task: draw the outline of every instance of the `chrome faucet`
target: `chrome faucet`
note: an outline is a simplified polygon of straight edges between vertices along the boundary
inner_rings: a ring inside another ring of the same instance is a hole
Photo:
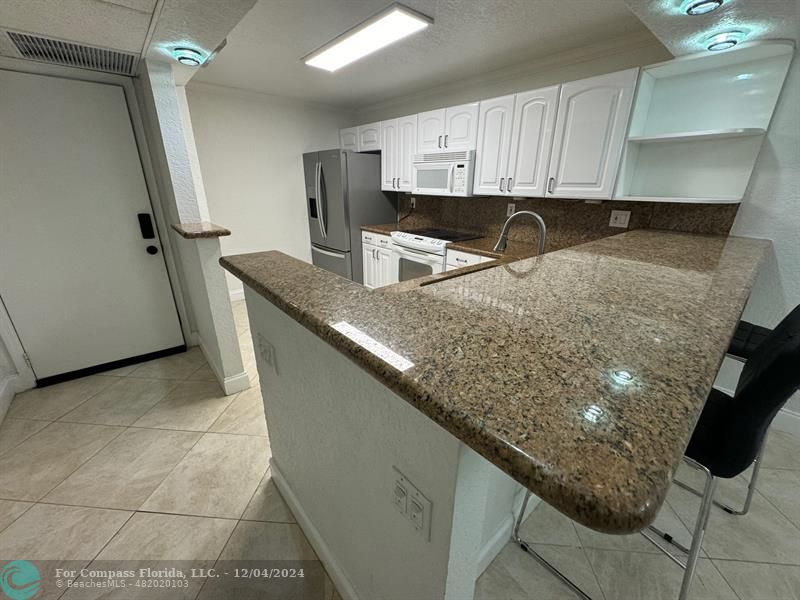
[[[541,216],[533,211],[519,211],[511,215],[505,222],[502,228],[499,239],[494,248],[494,252],[504,252],[507,246],[508,236],[508,231],[512,222],[519,217],[523,215],[527,215],[533,218],[537,223],[539,230],[539,234],[538,255],[544,254],[546,231],[546,226]]]

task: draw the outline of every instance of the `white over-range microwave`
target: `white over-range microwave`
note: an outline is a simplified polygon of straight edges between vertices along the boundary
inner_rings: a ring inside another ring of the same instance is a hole
[[[429,195],[467,197],[472,195],[474,168],[474,150],[469,151],[415,154],[413,165],[413,193]]]

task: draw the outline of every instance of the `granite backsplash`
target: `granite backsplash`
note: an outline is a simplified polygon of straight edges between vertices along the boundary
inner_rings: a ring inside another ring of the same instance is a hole
[[[548,198],[536,199],[515,199],[508,197],[481,197],[459,198],[416,195],[416,208],[410,212],[410,194],[399,194],[401,224],[404,229],[436,226],[474,232],[489,237],[497,237],[506,218],[507,203],[514,202],[517,210],[533,210],[542,216],[547,226],[546,252],[553,251],[617,234],[625,230],[608,226],[611,210],[632,211],[628,229],[656,229],[698,233],[727,235],[732,226],[738,209],[738,204],[694,204],[604,201],[600,203],[588,203],[584,201]],[[532,221],[521,221],[512,226],[508,239],[531,242],[537,241],[537,228]]]

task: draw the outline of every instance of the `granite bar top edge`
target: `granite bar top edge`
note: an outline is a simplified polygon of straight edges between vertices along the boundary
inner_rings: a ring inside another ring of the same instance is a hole
[[[179,234],[183,239],[202,239],[223,237],[232,235],[230,230],[210,222],[203,222],[171,224],[171,228]]]
[[[266,260],[279,255],[297,265],[306,264],[276,252],[270,252],[221,258],[220,264],[292,318],[347,356],[358,365],[434,421],[529,489],[572,518],[594,529],[611,533],[626,533],[640,530],[652,521],[666,494],[669,484],[662,481],[672,473],[662,473],[658,480],[641,486],[641,497],[618,498],[609,490],[601,491],[578,485],[551,471],[547,465],[536,463],[531,456],[489,432],[467,412],[450,407],[444,416],[437,406],[436,400],[424,386],[393,369],[387,368],[384,363],[331,327],[325,317],[285,300],[280,294],[270,289],[269,283],[251,276],[245,266],[237,264],[241,259],[262,257]],[[331,275],[315,271],[314,276],[335,280],[357,299],[383,296],[356,284]],[[754,280],[753,274],[737,291],[735,302],[740,315]],[[769,245],[763,244],[760,258],[756,262],[760,264]],[[568,250],[579,250],[584,246],[594,246],[595,241]],[[720,341],[720,362],[725,355]],[[713,378],[707,382],[710,389]],[[697,408],[695,417],[700,416]]]

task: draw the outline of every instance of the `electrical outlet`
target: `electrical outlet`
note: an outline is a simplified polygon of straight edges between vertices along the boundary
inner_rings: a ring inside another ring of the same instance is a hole
[[[411,198],[410,196],[410,208],[413,209],[416,207],[416,198],[412,196]]]
[[[395,509],[409,521],[414,530],[422,536],[425,541],[430,541],[430,526],[432,511],[432,502],[420,492],[397,468],[393,466],[393,484],[392,499]]]
[[[515,210],[515,203],[508,203],[507,206],[507,211],[506,216],[509,217],[513,215],[516,211]]]
[[[270,368],[277,375],[277,365],[275,349],[273,345],[259,332],[256,337],[256,344],[258,353],[264,364]]]
[[[624,228],[628,228],[631,212],[631,211],[612,210],[609,225],[611,227]]]

